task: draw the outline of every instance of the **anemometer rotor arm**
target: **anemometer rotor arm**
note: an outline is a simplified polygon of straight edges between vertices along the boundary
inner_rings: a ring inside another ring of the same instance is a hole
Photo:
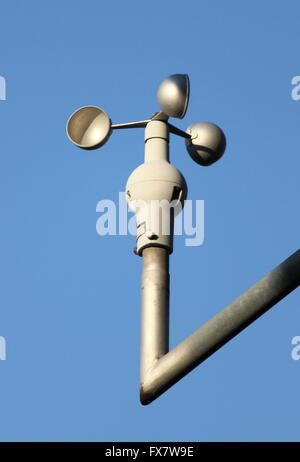
[[[137,128],[143,128],[147,126],[147,124],[152,120],[150,119],[148,120],[133,122],[117,124],[113,124],[111,125],[111,129],[116,130],[114,129],[118,129]]]

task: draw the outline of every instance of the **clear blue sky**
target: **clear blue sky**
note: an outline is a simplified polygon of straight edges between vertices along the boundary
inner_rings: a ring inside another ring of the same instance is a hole
[[[188,157],[182,139],[171,137],[171,159],[187,179],[190,199],[205,199],[205,243],[199,247],[185,247],[183,237],[176,238],[171,264],[171,346],[175,345],[299,247],[300,102],[291,99],[291,77],[300,74],[299,50],[300,6],[298,1],[278,2],[200,1],[104,2],[95,0],[50,2],[9,0],[0,4],[0,73],[7,81],[7,101],[0,101],[0,181],[1,223],[0,334],[7,340],[7,361],[0,361],[0,440],[5,441],[198,441],[299,440],[299,395],[300,361],[291,360],[291,339],[300,333],[300,291],[293,293],[151,405],[143,408],[138,400],[139,354],[139,292],[141,259],[133,254],[134,237],[99,237],[96,232],[96,203],[102,199],[117,199],[131,171],[143,161],[143,130],[116,132],[101,150],[86,153],[72,146],[65,134],[66,119],[78,107],[91,104],[103,107],[115,123],[149,118],[158,108],[155,96],[158,83],[171,73],[188,73],[191,80],[191,100],[185,120],[175,122],[181,129],[204,119],[219,124],[227,135],[228,148],[222,160],[210,168],[199,167]]]

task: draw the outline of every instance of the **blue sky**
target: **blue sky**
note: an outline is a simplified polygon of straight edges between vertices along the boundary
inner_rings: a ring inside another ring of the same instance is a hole
[[[134,236],[100,237],[96,232],[96,203],[102,199],[117,200],[132,170],[143,161],[143,129],[116,132],[101,150],[86,152],[73,147],[65,135],[67,117],[78,107],[92,104],[104,108],[116,124],[150,117],[158,108],[155,96],[159,82],[172,73],[188,73],[191,81],[191,100],[185,120],[173,121],[182,129],[202,119],[221,125],[227,137],[227,150],[220,162],[208,168],[197,166],[187,154],[182,139],[171,136],[171,160],[184,175],[189,187],[189,199],[205,200],[205,241],[201,247],[185,247],[183,237],[176,237],[171,263],[171,346],[175,345],[299,247],[299,136],[300,102],[291,98],[293,76],[300,75],[299,52],[300,2],[178,1],[127,2],[77,1],[46,2],[9,0],[0,4],[0,73],[7,81],[7,101],[0,101],[0,180],[1,224],[0,333],[7,341],[7,361],[0,361],[0,441],[299,441],[299,391],[300,361],[291,360],[292,338],[300,335],[300,291],[293,293],[147,408],[139,404],[139,292],[141,259],[133,254]]]

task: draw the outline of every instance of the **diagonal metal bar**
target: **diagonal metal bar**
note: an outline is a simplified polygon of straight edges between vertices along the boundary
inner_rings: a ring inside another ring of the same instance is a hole
[[[141,382],[140,397],[142,405],[148,404],[154,400],[211,355],[300,285],[300,249],[299,249],[230,304],[195,331],[193,334],[177,345],[174,349],[160,357],[159,353],[155,358],[155,348],[160,349],[160,354],[166,346],[166,333],[168,305],[168,290],[166,286],[168,267],[168,263],[164,253],[165,249],[150,248],[144,250],[143,257],[144,261],[143,272],[142,325],[141,348]],[[160,286],[155,275],[155,265],[164,271],[164,283]],[[163,308],[161,318],[163,329],[159,328],[159,308]],[[148,269],[147,261],[151,265],[152,273],[145,274]],[[156,325],[156,331],[152,331],[152,325]],[[160,268],[164,263],[164,269]],[[160,290],[164,291],[159,295]],[[159,334],[162,338],[158,339]]]

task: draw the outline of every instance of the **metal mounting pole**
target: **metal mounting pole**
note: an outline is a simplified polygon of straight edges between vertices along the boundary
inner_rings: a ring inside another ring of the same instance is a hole
[[[141,382],[144,382],[147,372],[154,363],[168,352],[169,346],[169,254],[166,249],[158,247],[148,247],[143,250],[142,257],[143,261],[141,294],[141,362],[140,366]]]
[[[199,328],[192,334],[159,360],[154,361],[151,368],[147,362],[147,370],[143,377],[140,394],[142,404],[148,404],[155,399],[231,339],[300,285],[300,250],[298,250],[260,280],[243,294]],[[148,338],[156,333],[151,333],[151,325],[149,325]]]

